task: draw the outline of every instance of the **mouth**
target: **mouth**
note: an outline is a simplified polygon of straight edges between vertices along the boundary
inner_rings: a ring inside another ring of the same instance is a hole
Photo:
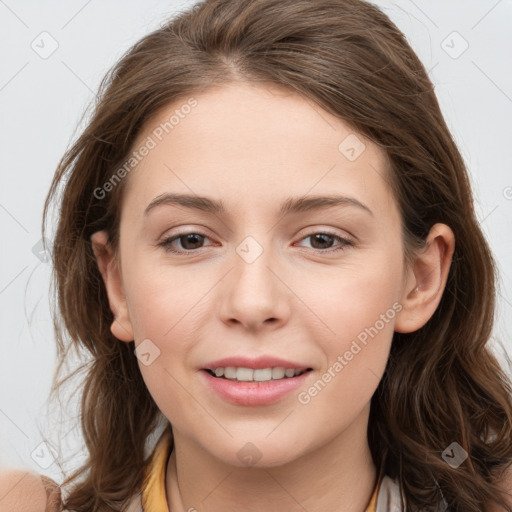
[[[204,368],[199,372],[204,377],[203,381],[209,390],[226,402],[239,406],[265,406],[274,404],[284,399],[303,385],[310,378],[309,374],[314,372],[313,368],[273,366],[261,368],[256,368],[228,366],[224,367],[217,364],[213,368]]]
[[[203,370],[213,377],[220,379],[236,382],[268,382],[292,379],[312,370],[312,368],[295,368],[273,367],[256,369],[241,367],[218,367],[214,369],[207,368]]]

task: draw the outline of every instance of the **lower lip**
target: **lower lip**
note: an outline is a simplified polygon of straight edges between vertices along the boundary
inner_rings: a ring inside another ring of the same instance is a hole
[[[312,371],[307,371],[296,377],[260,382],[246,382],[214,377],[205,370],[200,371],[206,380],[206,384],[218,395],[225,400],[237,405],[250,406],[259,406],[271,404],[276,402],[302,385]]]

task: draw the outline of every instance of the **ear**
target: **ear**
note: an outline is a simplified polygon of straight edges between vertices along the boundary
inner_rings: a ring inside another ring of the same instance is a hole
[[[118,262],[114,257],[113,251],[108,241],[108,235],[106,231],[98,231],[91,236],[92,248],[101,274],[105,285],[111,310],[114,316],[111,328],[112,334],[121,341],[129,342],[134,340],[133,330],[128,310],[125,296],[122,284],[122,278]]]
[[[445,287],[455,246],[455,238],[451,229],[445,224],[438,223],[433,226],[428,234],[426,246],[417,254],[411,267],[406,270],[407,274],[400,301],[402,308],[396,317],[395,332],[407,333],[416,331],[426,324],[434,313],[441,300]]]

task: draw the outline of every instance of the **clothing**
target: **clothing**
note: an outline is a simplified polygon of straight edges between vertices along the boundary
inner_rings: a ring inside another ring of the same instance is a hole
[[[170,427],[167,427],[161,435],[154,449],[148,464],[141,491],[131,498],[126,512],[170,512],[167,505],[165,481],[167,461],[171,453],[172,445],[172,436]],[[401,504],[399,488],[397,481],[380,473],[373,493],[369,503],[364,512],[404,512]],[[46,507],[46,512],[56,512],[61,510],[56,501],[50,500],[51,506]],[[436,512],[448,512],[444,499],[439,505]],[[56,493],[56,486],[47,486],[47,493],[49,490],[54,497]],[[70,512],[66,510],[61,512]]]
[[[167,462],[171,452],[172,446],[172,437],[170,428],[166,428],[162,434],[156,445],[147,468],[146,476],[142,487],[141,494],[135,497],[132,503],[133,509],[131,507],[129,512],[169,512],[166,496],[165,479]],[[369,503],[364,512],[401,512],[400,503],[398,492],[398,487],[395,482],[388,477],[379,474],[376,486]]]

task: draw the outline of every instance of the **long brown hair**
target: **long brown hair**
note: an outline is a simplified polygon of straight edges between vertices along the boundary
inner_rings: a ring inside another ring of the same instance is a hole
[[[43,232],[49,208],[62,186],[58,224],[53,243],[54,287],[58,307],[55,323],[60,362],[52,389],[57,390],[67,379],[58,379],[71,346],[87,350],[86,375],[81,404],[81,425],[89,456],[85,464],[62,484],[71,486],[65,505],[78,511],[122,511],[124,501],[140,487],[147,462],[144,444],[162,416],[146,388],[133,353],[134,343],[119,342],[110,331],[113,316],[91,247],[90,234],[105,229],[114,248],[118,247],[120,207],[126,176],[107,195],[97,193],[129,157],[135,139],[145,122],[166,105],[231,81],[269,82],[290,88],[346,122],[385,151],[389,159],[392,189],[401,212],[405,256],[422,246],[433,223],[448,223],[456,237],[455,251],[443,297],[432,318],[418,331],[407,334],[395,333],[386,371],[372,399],[368,437],[376,467],[399,481],[409,511],[437,504],[442,495],[452,511],[480,512],[494,500],[505,506],[497,482],[512,460],[512,385],[488,345],[494,320],[497,277],[494,260],[475,214],[470,183],[464,162],[447,127],[426,70],[397,27],[376,6],[361,0],[206,0],[181,13],[135,44],[104,78],[88,125],[60,162],[44,207]],[[455,470],[440,455],[455,440],[470,456]]]

